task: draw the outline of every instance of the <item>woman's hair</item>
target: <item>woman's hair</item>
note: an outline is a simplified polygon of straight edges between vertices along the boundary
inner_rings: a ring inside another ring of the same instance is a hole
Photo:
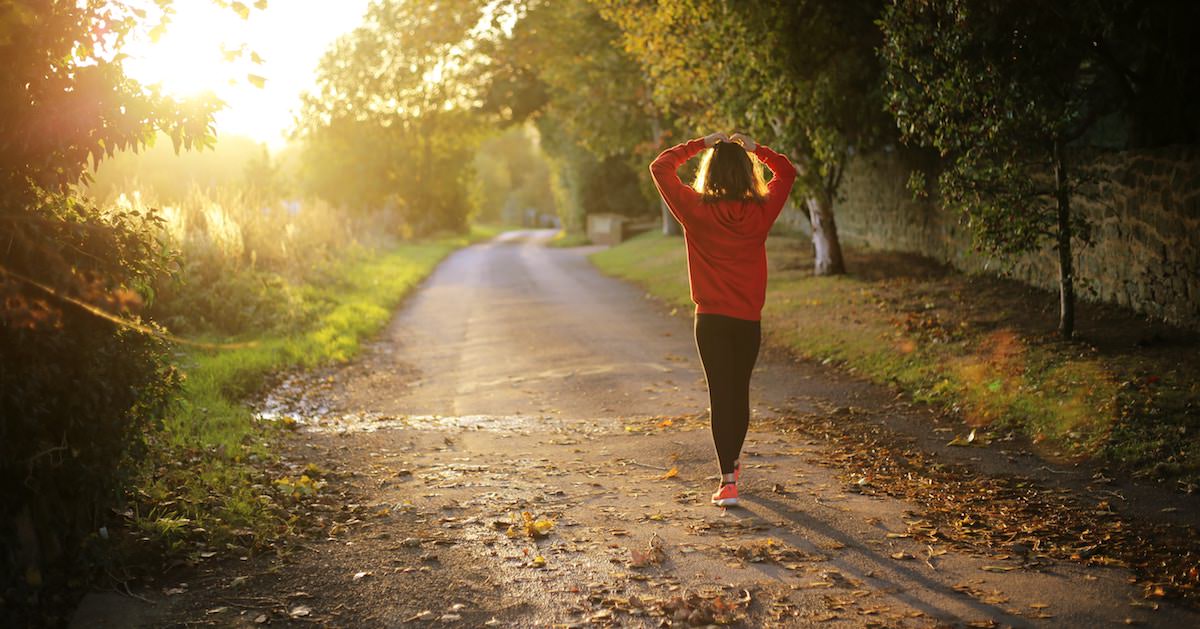
[[[693,186],[702,196],[704,202],[728,200],[763,202],[766,196],[766,186],[761,163],[751,157],[740,145],[733,142],[718,141],[711,149],[705,152],[701,162]]]

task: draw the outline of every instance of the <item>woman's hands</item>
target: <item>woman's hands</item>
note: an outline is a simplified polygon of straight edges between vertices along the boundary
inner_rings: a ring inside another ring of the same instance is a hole
[[[727,139],[742,146],[747,152],[752,153],[756,150],[757,146],[756,142],[747,135],[740,133],[735,133]]]
[[[735,133],[731,136],[721,132],[716,132],[703,137],[706,148],[710,148],[719,141],[732,142],[739,144],[745,150],[752,153],[756,150],[757,144],[752,138],[742,133]]]

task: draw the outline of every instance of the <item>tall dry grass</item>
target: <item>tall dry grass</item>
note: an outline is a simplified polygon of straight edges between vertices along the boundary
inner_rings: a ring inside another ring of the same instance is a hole
[[[114,208],[132,209],[159,218],[164,251],[176,257],[176,273],[150,286],[150,316],[177,333],[228,336],[290,328],[305,322],[310,315],[301,294],[305,286],[332,277],[335,266],[364,256],[393,242],[389,216],[384,213],[368,216],[351,216],[323,202],[272,198],[251,188],[222,188],[211,190],[193,186],[181,203],[158,204],[152,192],[144,192],[132,184],[109,203]]]

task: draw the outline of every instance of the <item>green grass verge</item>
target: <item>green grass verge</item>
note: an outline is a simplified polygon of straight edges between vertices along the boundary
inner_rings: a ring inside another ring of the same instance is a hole
[[[177,409],[151,439],[151,457],[136,489],[134,503],[139,510],[134,519],[141,532],[165,544],[169,555],[183,550],[194,554],[211,547],[254,548],[288,530],[289,524],[269,478],[264,478],[264,462],[271,460],[277,428],[256,421],[243,399],[261,388],[269,375],[292,368],[306,368],[349,360],[359,349],[361,341],[381,330],[403,298],[450,252],[471,242],[495,236],[499,228],[475,227],[468,236],[449,236],[423,242],[401,244],[388,250],[363,252],[334,264],[320,274],[321,280],[299,287],[306,306],[316,313],[305,326],[268,336],[233,339],[203,338],[204,342],[237,343],[232,349],[186,352],[179,361],[185,377]]]
[[[581,233],[569,232],[565,230],[560,230],[548,243],[549,247],[564,248],[583,246],[592,244],[586,234]]]
[[[942,273],[927,277],[812,277],[810,244],[794,237],[771,237],[767,246],[773,263],[764,320],[767,339],[809,359],[837,365],[875,381],[899,387],[917,399],[955,410],[966,422],[960,437],[979,426],[982,443],[992,431],[1014,430],[1024,434],[1050,458],[1099,457],[1141,476],[1176,481],[1185,489],[1194,488],[1200,477],[1197,367],[1194,360],[1175,365],[1159,356],[1129,352],[1106,356],[1082,343],[1063,343],[1049,334],[1036,335],[1009,323],[1021,320],[1021,307],[1033,308],[1039,304],[988,301],[964,275]],[[650,233],[590,256],[594,264],[604,273],[634,281],[669,304],[691,308],[683,240]],[[1016,314],[997,316],[995,309],[1011,308]]]

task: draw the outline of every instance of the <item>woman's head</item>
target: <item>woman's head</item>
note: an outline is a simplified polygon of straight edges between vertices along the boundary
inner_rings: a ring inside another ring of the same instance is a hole
[[[754,159],[737,143],[719,140],[702,158],[693,187],[701,194],[705,202],[712,202],[724,200],[753,201],[761,202],[766,197],[766,185],[760,163]]]

